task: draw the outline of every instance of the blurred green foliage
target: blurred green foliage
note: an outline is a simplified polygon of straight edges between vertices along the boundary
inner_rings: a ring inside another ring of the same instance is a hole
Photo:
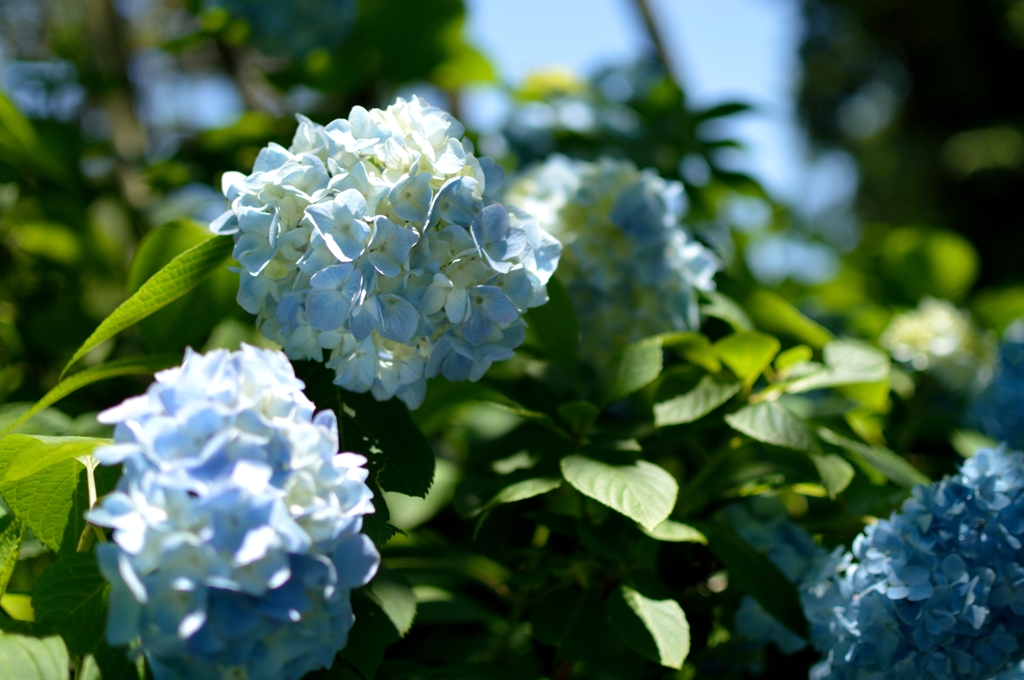
[[[503,88],[513,106],[502,134],[467,133],[513,171],[556,152],[579,158],[622,157],[682,182],[689,201],[688,226],[724,260],[717,291],[701,298],[701,332],[662,334],[628,346],[609,367],[580,365],[573,308],[557,277],[549,285],[550,303],[527,314],[531,334],[514,359],[495,365],[479,383],[431,382],[424,405],[415,411],[335,388],[320,364],[297,364],[311,399],[340,415],[344,448],[367,454],[377,510],[365,526],[385,556],[382,575],[353,599],[358,622],[335,667],[316,678],[677,678],[805,675],[816,656],[745,647],[735,634],[734,613],[746,594],[795,633],[805,628],[793,588],[775,565],[721,522],[720,509],[751,496],[772,495],[826,547],[846,543],[868,522],[891,511],[914,484],[952,470],[960,455],[952,442],[979,441],[958,431],[964,400],[924,373],[893,365],[877,344],[893,318],[930,296],[968,307],[982,330],[1001,333],[1024,314],[1024,288],[1019,286],[1020,252],[995,237],[1020,217],[1011,206],[1018,181],[1016,89],[996,86],[998,73],[1019,61],[1018,6],[986,0],[973,15],[948,1],[930,9],[910,3],[804,0],[809,22],[801,103],[814,140],[853,152],[861,167],[861,238],[842,247],[722,159],[742,145],[715,132],[714,122],[752,113],[740,102],[697,110],[655,57],[609,67],[588,80],[553,68]],[[491,63],[465,39],[462,1],[360,0],[342,37],[307,34],[275,51],[275,24],[237,10],[237,2],[26,2],[40,11],[24,13],[14,0],[0,0],[4,56],[23,83],[0,97],[0,427],[4,431],[57,384],[60,401],[15,428],[22,435],[107,437],[93,413],[143,391],[151,375],[185,350],[264,342],[234,299],[238,278],[225,268],[87,353],[63,384],[60,371],[101,321],[174,258],[212,237],[203,226],[226,205],[215,189],[224,170],[246,171],[267,142],[289,143],[297,111],[324,123],[417,88],[457,113],[464,87],[498,81]],[[84,546],[79,468],[64,460],[38,474],[61,474],[60,515],[26,539],[19,508],[0,520],[0,564],[6,539],[21,547],[0,613],[0,630],[64,635],[76,656],[90,650],[104,676],[138,678],[119,650],[85,645],[70,632],[14,620],[40,576]],[[815,248],[837,264],[827,277],[758,277],[755,252],[772,238]],[[0,490],[21,446],[50,456],[49,441],[18,436],[0,441]],[[872,131],[870,108],[892,96],[893,113]],[[936,36],[954,36],[956,49],[939,56]],[[219,97],[219,110],[205,108],[202,97]]]

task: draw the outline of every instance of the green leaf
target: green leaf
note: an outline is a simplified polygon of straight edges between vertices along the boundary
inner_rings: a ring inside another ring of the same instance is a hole
[[[979,448],[995,448],[999,443],[984,434],[975,430],[965,429],[960,430],[954,430],[950,438],[950,444],[962,457],[969,458],[973,456]]]
[[[571,438],[561,426],[550,416],[544,413],[526,408],[520,405],[498,393],[494,393],[494,400],[489,399],[485,400],[489,405],[517,416],[525,420],[534,422],[543,426],[554,432],[566,440],[571,440]]]
[[[730,581],[742,592],[751,595],[773,617],[796,634],[807,638],[807,626],[796,589],[779,569],[766,556],[749,545],[724,524],[705,522],[694,522],[694,526],[708,537],[709,547],[728,569]]]
[[[776,338],[756,331],[744,331],[727,336],[714,344],[714,348],[730,370],[748,386],[752,385],[768,366],[779,351],[780,343]]]
[[[562,480],[554,478],[536,478],[524,480],[510,485],[500,491],[479,509],[480,516],[474,532],[474,536],[478,533],[490,512],[498,505],[512,503],[531,498],[547,493],[561,486]]]
[[[703,294],[711,303],[699,307],[702,315],[717,318],[727,323],[737,332],[753,330],[753,325],[746,313],[735,300],[717,291],[710,291]]]
[[[551,278],[547,284],[548,302],[543,305],[528,310],[524,315],[527,324],[537,336],[545,352],[550,359],[574,375],[577,371],[579,344],[579,329],[577,319],[567,292],[556,276]]]
[[[693,119],[695,124],[715,118],[730,116],[753,110],[753,107],[746,103],[734,102],[729,102],[714,106],[710,108],[699,111],[693,114]]]
[[[662,427],[693,422],[712,412],[739,392],[742,383],[736,382],[721,382],[711,375],[706,375],[694,389],[687,393],[654,405],[655,427]]]
[[[157,354],[144,356],[128,357],[84,369],[61,381],[29,409],[0,432],[1,436],[11,431],[41,411],[79,389],[93,383],[111,378],[130,375],[151,375],[158,371],[181,363],[181,355]]]
[[[470,84],[493,83],[496,79],[496,73],[494,68],[482,53],[465,42],[462,38],[464,17],[459,17],[458,21],[454,21],[441,32],[450,51],[447,60],[438,65],[430,74],[430,81],[445,91],[456,91]]]
[[[792,304],[780,296],[767,290],[761,289],[756,291],[749,297],[747,307],[759,327],[773,333],[788,335],[817,349],[821,349],[828,343],[835,340],[835,336],[828,330],[802,313]]]
[[[640,654],[666,667],[680,669],[689,652],[690,644],[689,626],[682,608],[675,599],[654,599],[647,597],[628,585],[623,585],[610,596],[608,607],[610,623],[626,644]]]
[[[59,636],[53,636],[40,639],[11,633],[0,634],[0,677],[15,680],[69,680],[69,659],[67,649]]]
[[[379,574],[368,587],[369,595],[373,600],[388,617],[400,637],[404,637],[411,627],[416,616],[416,599],[414,593],[407,583],[400,582],[383,574]]]
[[[657,465],[641,460],[631,465],[612,466],[580,455],[572,455],[562,459],[560,464],[563,475],[570,485],[582,493],[634,520],[646,528],[652,530],[667,518],[675,505],[679,486],[671,474]]]
[[[970,307],[974,317],[982,327],[994,330],[998,335],[1002,335],[1007,326],[1019,319],[1024,317],[1024,286],[1015,286],[1010,288],[1000,289],[988,287],[972,296]]]
[[[980,270],[980,259],[975,247],[964,234],[918,225],[893,228],[876,246],[880,257],[881,272],[887,279],[898,284],[906,298],[916,300],[929,296],[958,303],[971,288]]]
[[[609,404],[621,399],[653,382],[661,372],[663,365],[662,339],[656,336],[627,345],[617,359],[610,373],[611,379],[605,391],[604,403]]]
[[[63,182],[68,178],[65,169],[55,158],[53,154],[44,149],[32,124],[5,95],[0,94],[0,160],[19,168],[22,163],[33,167],[57,182]]]
[[[138,680],[145,675],[140,672],[141,660],[138,664],[128,658],[128,647],[112,647],[102,639],[93,652],[93,656],[101,672],[102,680]]]
[[[600,667],[621,658],[621,654],[617,653],[617,635],[610,625],[608,615],[607,598],[595,589],[588,592],[559,646],[558,653],[559,657],[572,661],[581,661],[591,666]]]
[[[433,482],[435,470],[435,455],[429,443],[412,419],[406,406],[397,399],[379,402],[369,394],[358,394],[341,390],[342,410],[340,421],[345,443],[344,449],[368,454],[384,460],[376,479],[385,490],[425,498]]]
[[[70,653],[74,656],[81,656],[95,649],[103,637],[106,620],[106,602],[109,586],[100,573],[94,552],[80,552],[61,557],[44,571],[33,587],[32,600],[37,626],[40,630],[59,634],[64,640]]]
[[[761,402],[756,404],[749,405],[731,414],[725,416],[725,420],[732,428],[761,442],[807,452],[817,452],[819,447],[812,434],[803,421],[776,402]]]
[[[363,530],[375,543],[378,549],[382,548],[390,539],[400,531],[396,526],[390,523],[390,513],[386,497],[372,477],[366,481],[374,495],[372,501],[376,512],[364,516],[363,523]]]
[[[87,471],[84,465],[79,466],[77,487],[72,495],[70,506],[67,513],[65,526],[58,553],[61,557],[76,553],[83,535],[89,526],[84,516],[89,508],[89,494],[87,478]],[[97,497],[100,498],[114,490],[121,475],[121,466],[98,466],[94,471],[94,480],[96,485]]]
[[[855,472],[851,465],[843,458],[835,454],[827,454],[823,455],[813,454],[811,458],[829,495],[833,499],[847,487],[854,477]]]
[[[650,537],[660,541],[669,542],[682,542],[707,544],[707,539],[702,532],[689,525],[671,520],[665,520],[651,530],[649,530],[641,526],[643,533]]]
[[[855,462],[864,467],[878,471],[891,481],[901,486],[911,487],[921,484],[929,484],[931,480],[925,475],[896,453],[884,447],[867,445],[844,437],[826,428],[818,428],[818,434],[823,440],[845,450]]]
[[[379,402],[370,394],[359,394],[340,389],[333,382],[333,372],[317,362],[297,360],[294,364],[296,375],[307,384],[305,393],[320,409],[327,408],[333,409],[339,419],[340,449],[366,455],[378,482],[383,489],[421,498],[425,498],[432,484],[435,471],[435,455],[428,441],[413,420],[406,406],[398,399]]]
[[[785,387],[788,392],[797,393],[841,385],[882,382],[889,377],[890,360],[888,355],[880,350],[858,341],[848,340],[837,340],[826,345],[823,351],[824,368],[792,382]]]
[[[112,443],[109,439],[70,436],[64,437],[13,434],[4,439],[0,446],[0,451],[11,451],[2,479],[4,485],[19,481],[38,473],[49,467],[68,460],[72,460],[80,456],[90,455],[97,446]]]
[[[558,415],[568,424],[573,432],[579,434],[585,434],[592,428],[600,414],[600,409],[592,403],[585,401],[576,401],[560,405],[557,410]]]
[[[14,517],[9,517],[6,526],[0,534],[0,597],[4,594],[18,560],[19,555],[25,531],[23,524]]]
[[[340,653],[340,657],[348,661],[367,679],[373,679],[383,659],[385,650],[399,640],[399,633],[391,618],[374,599],[366,589],[361,589],[352,593],[352,607],[356,622],[350,632],[348,643]]]
[[[33,468],[36,457],[47,457],[49,448],[59,447],[66,455],[74,450],[60,444],[52,444],[33,436],[12,434],[0,441],[0,493],[20,521],[26,525],[44,545],[56,552],[59,548],[74,500],[75,493],[82,467],[78,461],[62,456],[53,464],[26,477],[11,481],[6,479],[10,466],[17,471]],[[83,439],[79,438],[48,438],[44,439]]]
[[[782,352],[775,358],[775,370],[781,374],[796,366],[809,362],[813,357],[813,350],[806,345],[797,345]]]
[[[180,354],[184,347],[201,345],[215,325],[240,310],[236,301],[240,276],[221,266],[204,281],[191,290],[144,319],[138,321],[137,335],[142,344],[151,351],[174,352]],[[204,225],[182,219],[148,232],[137,245],[132,256],[127,284],[127,294],[133,293],[146,281],[181,253],[215,237]]]
[[[662,338],[663,347],[675,350],[688,362],[704,368],[711,373],[718,373],[721,369],[721,362],[709,339],[701,333],[691,332],[663,333]]]
[[[108,316],[73,355],[61,373],[60,378],[83,356],[96,346],[190,291],[205,280],[218,269],[224,266],[230,257],[233,247],[232,238],[225,236],[210,239],[187,250],[173,260],[149,279],[131,296]]]
[[[559,645],[563,642],[577,620],[586,600],[586,592],[576,587],[568,587],[546,595],[539,601],[531,617],[531,624],[534,638],[541,643],[549,645]]]

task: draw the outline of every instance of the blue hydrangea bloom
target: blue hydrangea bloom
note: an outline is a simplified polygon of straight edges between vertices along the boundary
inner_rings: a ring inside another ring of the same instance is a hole
[[[639,171],[632,162],[604,157],[596,162],[577,161],[558,155],[517,177],[505,193],[506,200],[525,209],[566,245],[559,271],[559,280],[566,286],[580,324],[582,356],[595,366],[606,365],[615,351],[630,342],[662,332],[698,329],[699,323],[697,292],[715,289],[714,276],[720,267],[719,259],[706,247],[694,239],[682,221],[686,206],[682,183],[662,179],[652,170]]]
[[[810,573],[816,573],[828,558],[828,552],[814,541],[804,529],[790,519],[781,502],[774,497],[755,497],[744,503],[733,503],[722,511],[732,527],[748,544],[765,554],[790,582],[799,585]],[[784,654],[792,654],[806,647],[807,642],[774,619],[751,596],[744,596],[735,617],[735,630],[737,637],[756,647],[762,647],[770,643],[776,645]]]
[[[478,380],[493,362],[509,358],[526,337],[522,312],[547,302],[546,284],[560,260],[561,244],[526,215],[493,202],[504,171],[489,158],[476,159],[459,122],[415,97],[410,101],[399,99],[385,110],[353,108],[348,118],[320,126],[302,117],[290,148],[272,144],[261,151],[250,176],[226,172],[221,183],[232,208],[210,225],[214,233],[235,235],[234,258],[241,264],[238,303],[257,317],[263,334],[282,345],[289,358],[323,361],[335,371],[335,383],[354,392],[371,392],[379,401],[397,396],[413,409],[425,398],[426,378],[442,375],[450,381]]]
[[[968,410],[967,420],[973,426],[981,430],[994,440],[1007,442],[1014,449],[1024,449],[1024,340],[1010,339],[1002,343],[999,349],[999,357],[992,380],[987,386],[971,403]]]
[[[801,597],[815,647],[826,656],[811,675],[816,678],[988,679],[1019,661],[1024,653],[1019,641],[1024,632],[1024,454],[1000,449],[981,449],[955,474],[930,485],[916,487],[899,511],[869,527],[854,541],[852,551],[836,550],[824,567],[801,586]]]
[[[218,350],[202,355],[189,350],[181,367],[160,372],[146,393],[99,414],[100,422],[116,424],[114,444],[94,452],[102,464],[124,464],[119,486],[86,515],[93,524],[113,528],[113,542],[100,545],[97,551],[101,572],[111,584],[107,638],[114,646],[138,642],[158,680],[237,678],[276,680],[299,678],[311,670],[330,666],[337,651],[344,647],[354,619],[349,600],[350,590],[366,584],[376,572],[380,557],[372,541],[361,532],[363,516],[373,512],[364,456],[339,452],[337,421],[329,409],[316,414],[284,354],[243,345],[237,353]]]

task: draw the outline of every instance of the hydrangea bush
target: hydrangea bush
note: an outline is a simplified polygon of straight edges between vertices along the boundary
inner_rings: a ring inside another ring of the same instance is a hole
[[[633,163],[604,157],[595,162],[580,161],[557,155],[515,179],[505,193],[506,198],[534,215],[544,228],[566,244],[558,276],[567,288],[580,324],[582,353],[593,365],[600,365],[625,344],[661,332],[699,329],[697,292],[713,290],[719,259],[706,247],[694,239],[682,221],[687,204],[681,183],[662,179],[652,170],[639,171]]]
[[[364,456],[339,452],[336,415],[328,409],[317,414],[283,353],[245,346],[235,353],[219,350],[203,355],[189,351],[180,367],[161,372],[146,393],[101,413],[100,422],[116,424],[114,445],[98,448],[94,456],[105,465],[125,465],[118,487],[87,515],[90,522],[113,529],[113,541],[96,548],[102,574],[111,582],[107,638],[112,645],[138,644],[158,680],[184,678],[298,679],[310,670],[330,666],[337,651],[344,647],[354,619],[348,592],[367,583],[376,571],[380,556],[372,543],[361,531],[363,515],[374,512]]]
[[[1003,448],[979,450],[957,473],[931,485],[917,487],[899,511],[869,527],[854,541],[852,550],[836,549],[828,563],[802,586],[802,598],[814,644],[826,657],[811,676],[817,678],[990,678],[1024,656],[1019,640],[1024,634],[1024,602],[1021,598],[1024,558],[1024,454]]]
[[[932,374],[948,389],[961,394],[969,395],[981,388],[989,378],[992,351],[991,342],[974,325],[968,313],[958,309],[950,302],[933,298],[924,298],[917,308],[895,316],[880,337],[880,344],[891,352],[893,357],[915,371],[926,371]]]
[[[423,401],[427,378],[440,375],[451,381],[478,380],[493,362],[509,358],[526,337],[522,313],[547,301],[546,284],[559,262],[562,245],[525,214],[494,202],[504,171],[489,158],[477,159],[460,123],[415,96],[378,111],[354,107],[348,117],[321,127],[302,116],[290,148],[272,144],[261,151],[251,174],[225,173],[221,184],[232,208],[210,226],[215,233],[235,235],[234,256],[241,266],[238,301],[245,310],[257,315],[262,333],[282,346],[290,358],[323,361],[335,371],[337,384],[352,392],[371,392],[380,400],[397,396],[413,409]]]
[[[664,69],[610,70],[587,86],[551,72],[521,90],[505,147],[485,134],[480,145],[533,162],[548,144],[584,161],[557,155],[517,176],[499,204],[500,167],[475,155],[454,118],[414,97],[321,126],[301,117],[290,147],[264,143],[293,123],[265,112],[247,114],[235,125],[182,141],[182,156],[160,145],[136,156],[89,138],[81,165],[64,168],[34,144],[33,125],[0,99],[8,131],[0,198],[0,279],[0,394],[38,401],[0,406],[0,673],[43,680],[430,679],[629,680],[807,676],[840,678],[1019,678],[1022,454],[981,450],[954,476],[929,486],[979,446],[965,420],[1015,445],[1019,362],[1024,351],[1010,331],[995,380],[964,414],[987,361],[985,333],[1004,330],[1020,312],[1019,289],[965,298],[971,253],[920,228],[867,227],[864,249],[845,254],[837,280],[813,284],[796,275],[774,288],[749,267],[752,246],[803,217],[765,199],[770,219],[735,219],[737,199],[760,192],[755,182],[716,164],[728,140],[707,139],[708,122],[745,109],[733,103],[694,111]],[[190,65],[204,49],[229,63],[247,101],[280,86],[270,109],[314,108],[326,121],[419,73],[452,94],[461,88],[452,63],[474,64],[473,50],[451,39],[461,20],[461,3],[367,2],[339,50],[313,50],[300,62],[257,55],[222,11],[203,14],[173,46]],[[123,254],[91,240],[59,223],[74,214],[117,227],[120,204],[171,214],[160,194],[209,159],[252,159],[252,172],[223,175],[230,208],[211,224],[142,225],[130,267],[133,294],[91,333],[73,318],[91,319],[123,282]],[[104,187],[99,150],[117,157],[124,201],[109,199],[111,189],[53,192],[54,186]],[[903,317],[890,314],[926,294],[963,299],[979,326],[950,304],[928,299]],[[393,17],[415,13],[419,24],[395,47]],[[727,272],[686,226],[695,226],[729,263]],[[824,212],[808,224],[823,240],[834,219]],[[348,19],[340,15],[307,28],[314,33]],[[262,63],[276,69],[267,81],[251,77]],[[892,356],[914,371],[891,371]]]

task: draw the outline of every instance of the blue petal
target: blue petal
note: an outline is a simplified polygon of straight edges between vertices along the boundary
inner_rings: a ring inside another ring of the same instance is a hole
[[[515,307],[501,289],[495,286],[481,285],[470,288],[470,296],[474,308],[473,313],[475,314],[479,311],[484,317],[496,323],[510,323],[519,317]]]
[[[360,354],[353,357],[344,368],[337,382],[344,388],[354,392],[363,393],[369,390],[376,376],[377,363],[374,354]]]
[[[358,534],[340,543],[334,551],[332,558],[338,573],[338,588],[351,589],[361,587],[370,581],[376,573],[380,562],[380,556],[372,541],[365,534]]]
[[[470,229],[473,239],[480,253],[497,272],[506,273],[512,268],[513,264],[507,261],[523,253],[528,244],[525,232],[521,229],[511,227],[507,210],[499,204],[493,204],[481,210],[474,219]]]
[[[335,289],[314,289],[309,292],[305,303],[306,317],[309,324],[314,328],[321,331],[331,331],[341,327],[349,315],[351,307],[351,299],[346,297],[339,291]]]
[[[490,335],[494,328],[494,323],[488,319],[483,314],[477,313],[471,313],[470,317],[464,321],[460,323],[459,328],[467,341],[475,345],[479,345],[485,342]]]
[[[422,172],[415,175],[411,175],[394,186],[389,195],[389,200],[395,213],[401,218],[410,222],[422,223],[425,219],[432,195],[430,184],[432,178],[430,173]]]
[[[466,380],[469,375],[472,364],[471,360],[467,357],[457,352],[451,351],[444,360],[442,366],[442,373],[446,379],[452,382],[457,382]]]
[[[349,321],[349,330],[358,341],[362,341],[368,337],[372,331],[379,329],[380,321],[380,314],[379,303],[375,295],[365,301],[360,307],[360,313],[351,317]]]
[[[401,296],[391,294],[379,296],[381,313],[381,326],[379,332],[384,337],[402,343],[407,343],[413,337],[418,325],[419,315],[415,307]]]
[[[327,267],[319,271],[311,277],[310,282],[311,287],[315,289],[337,289],[343,286],[349,279],[353,271],[357,271],[351,263],[344,263]]]

